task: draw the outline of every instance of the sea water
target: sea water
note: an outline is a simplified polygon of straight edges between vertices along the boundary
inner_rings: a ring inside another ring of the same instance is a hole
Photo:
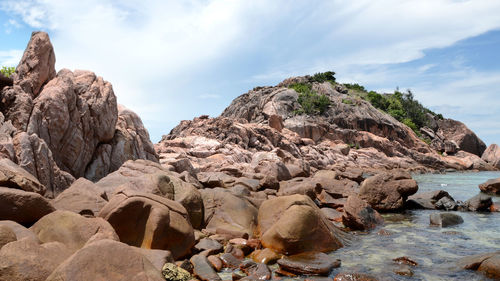
[[[373,231],[366,233],[355,232],[353,241],[347,246],[330,254],[342,260],[342,266],[331,273],[333,277],[340,272],[347,272],[352,271],[371,274],[385,280],[490,280],[480,273],[461,269],[455,264],[461,257],[500,250],[500,213],[455,212],[464,219],[464,223],[456,226],[444,228],[429,226],[429,215],[439,210],[412,210],[399,214],[384,214],[385,225]],[[489,179],[500,177],[500,172],[482,172],[474,173],[463,173],[431,174],[412,175],[419,185],[419,192],[438,190],[445,190],[456,200],[464,201],[478,194],[479,190],[478,185]],[[410,267],[413,272],[413,277],[401,276],[395,273],[401,268],[391,260],[402,256],[406,256],[417,262],[418,266]],[[376,234],[382,228],[393,234],[387,236]],[[493,197],[494,202],[500,201],[500,197]]]

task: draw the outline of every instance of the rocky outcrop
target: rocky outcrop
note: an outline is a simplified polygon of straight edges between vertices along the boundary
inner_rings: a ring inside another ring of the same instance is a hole
[[[481,157],[481,159],[487,162],[495,167],[495,168],[500,169],[500,147],[496,144],[491,144],[484,152]]]
[[[498,179],[491,179],[479,185],[479,189],[483,192],[489,194],[500,194],[500,178],[496,178]]]
[[[3,158],[5,159],[0,159],[0,186],[20,189],[25,191],[38,193],[44,195],[47,189],[31,174],[17,165],[7,158]]]
[[[437,134],[438,134],[444,137],[444,139],[455,142],[459,149],[473,154],[481,157],[486,148],[486,146],[482,140],[478,138],[476,134],[469,129],[466,125],[458,121],[450,119],[437,120],[438,127]]]
[[[111,84],[91,72],[78,70],[73,72],[64,68],[56,74],[54,50],[47,33],[35,31],[13,76],[13,86],[3,87],[0,93],[0,109],[6,120],[11,122],[13,128],[2,136],[3,154],[36,177],[47,189],[46,197],[55,197],[72,183],[75,178],[84,176],[92,180],[96,180],[117,169],[128,159],[147,159],[158,161],[149,136],[138,116],[129,110],[122,109],[119,114],[114,93]]]

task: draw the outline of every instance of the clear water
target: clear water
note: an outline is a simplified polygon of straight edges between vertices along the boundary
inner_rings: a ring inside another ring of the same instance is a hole
[[[388,236],[377,235],[380,228],[369,233],[356,233],[355,237],[350,246],[345,247],[330,254],[342,260],[342,266],[333,272],[333,277],[337,272],[352,271],[368,273],[385,280],[489,280],[481,274],[473,271],[468,271],[457,268],[456,261],[465,256],[500,250],[500,213],[482,213],[456,212],[464,219],[464,223],[456,226],[447,228],[431,227],[429,223],[429,215],[438,210],[415,210],[400,214],[384,214],[385,224],[382,228],[393,234]],[[419,192],[443,189],[457,200],[465,201],[479,193],[478,184],[482,183],[489,179],[500,177],[500,172],[481,172],[477,173],[457,173],[413,175],[414,179],[419,183]],[[399,267],[391,260],[403,256],[408,256],[420,265],[411,268],[413,272],[413,277],[400,276],[394,273]],[[494,197],[492,201],[500,201],[500,197]]]

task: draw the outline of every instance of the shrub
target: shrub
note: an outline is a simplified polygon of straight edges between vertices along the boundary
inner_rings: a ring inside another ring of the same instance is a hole
[[[335,72],[331,71],[326,71],[328,72],[317,73],[312,76],[311,79],[314,82],[318,82],[320,83],[327,82],[335,83],[336,79],[334,76],[335,74]]]
[[[15,72],[15,67],[9,67],[3,66],[0,70],[0,71],[4,76],[9,77]]]
[[[329,98],[325,94],[320,95],[314,91],[312,89],[310,84],[300,83],[290,85],[290,88],[294,89],[299,94],[297,102],[301,105],[301,109],[297,110],[295,114],[304,114],[315,115],[322,114],[326,111],[330,104]]]
[[[352,105],[355,103],[350,99],[342,99],[342,103],[350,105]]]
[[[366,92],[366,89],[362,86],[356,83],[354,84],[344,83],[343,85],[347,88],[353,90],[359,91]]]

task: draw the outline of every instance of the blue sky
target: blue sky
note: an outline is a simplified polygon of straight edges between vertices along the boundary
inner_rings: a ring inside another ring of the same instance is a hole
[[[16,66],[33,30],[43,30],[49,33],[56,52],[56,69],[90,69],[112,83],[119,102],[137,112],[142,118],[155,143],[181,120],[205,114],[216,116],[235,98],[256,86],[273,85],[290,76],[309,74],[333,69],[339,81],[359,83],[372,90],[392,92],[395,88],[410,89],[423,104],[447,117],[457,119],[465,123],[487,143],[500,143],[500,23],[500,1],[480,0],[339,0],[319,1],[277,0],[273,1],[205,0],[175,1],[90,0],[82,1],[42,0],[0,0],[0,64]]]

